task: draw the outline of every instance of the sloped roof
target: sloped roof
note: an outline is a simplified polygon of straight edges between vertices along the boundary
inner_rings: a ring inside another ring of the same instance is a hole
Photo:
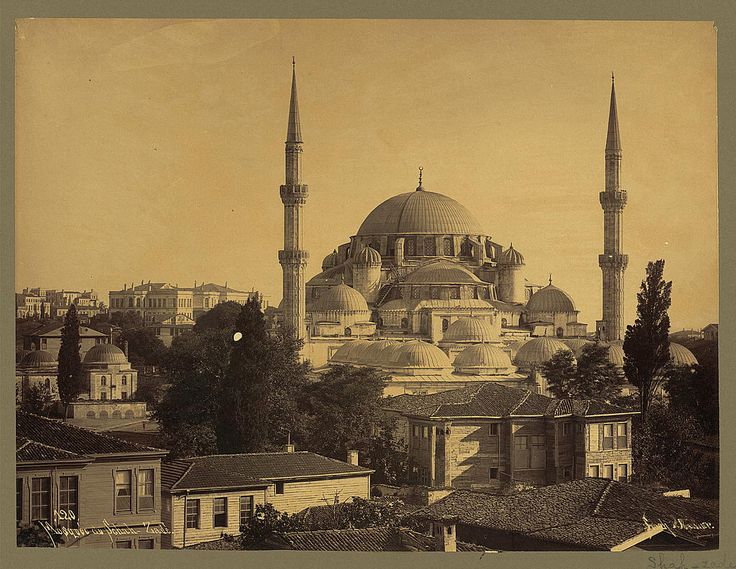
[[[16,435],[19,439],[25,439],[62,452],[58,456],[66,456],[65,453],[71,453],[77,456],[113,455],[118,454],[144,454],[165,455],[166,451],[129,442],[106,435],[94,432],[57,420],[50,419],[21,411],[16,412]],[[31,454],[31,448],[27,447],[27,452]],[[40,452],[40,447],[37,448],[36,452]]]
[[[25,462],[65,461],[87,461],[92,460],[82,455],[40,443],[24,437],[16,437],[16,462],[20,463]]]
[[[27,336],[61,336],[61,330],[65,323],[57,321],[58,322],[52,322],[26,335]],[[79,325],[79,333],[81,337],[106,337],[105,334],[87,326],[83,326]],[[51,334],[54,332],[59,332],[55,334]]]
[[[305,451],[298,452],[282,452],[214,455],[186,458],[164,463],[162,467],[162,485],[171,492],[186,490],[256,486],[269,484],[273,480],[284,480],[309,477],[330,477],[342,475],[350,476],[371,474],[372,470]]]
[[[246,294],[246,292],[238,290],[228,287],[214,283],[204,283],[192,288],[191,290],[199,292],[210,292],[229,293],[233,293]]]
[[[304,531],[298,532],[280,532],[273,535],[269,540],[294,550],[315,551],[435,551],[434,538],[406,528],[386,527],[374,527],[376,528]],[[485,551],[482,547],[476,545],[458,542],[457,551]]]
[[[598,550],[608,550],[645,531],[644,517],[653,524],[664,522],[671,525],[677,520],[698,524],[705,522],[712,524],[714,529],[697,529],[675,530],[675,534],[693,540],[704,540],[718,533],[718,508],[716,503],[698,499],[664,496],[659,491],[601,478],[587,478],[525,491],[509,496],[501,496],[469,491],[457,491],[431,505],[417,511],[412,515],[420,519],[436,519],[446,516],[458,516],[460,524],[525,534],[579,548]]]

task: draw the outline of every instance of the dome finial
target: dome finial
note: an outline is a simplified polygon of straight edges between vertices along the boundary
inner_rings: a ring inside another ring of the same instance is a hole
[[[344,273],[343,271],[340,275],[340,284],[345,284],[345,278]]]
[[[552,285],[552,275],[550,272],[549,277],[549,285]]]
[[[419,177],[418,186],[415,190],[419,191],[423,190],[422,183],[423,166],[419,166]]]

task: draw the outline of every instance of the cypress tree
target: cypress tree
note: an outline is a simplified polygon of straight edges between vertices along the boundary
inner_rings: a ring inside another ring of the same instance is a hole
[[[79,322],[76,307],[73,303],[67,312],[62,330],[61,344],[58,356],[58,387],[60,399],[64,405],[66,418],[69,403],[77,398],[83,389],[80,350]]]
[[[669,348],[669,333],[670,323],[668,312],[671,302],[671,291],[672,283],[664,281],[663,276],[665,260],[659,260],[648,263],[645,278],[637,295],[637,317],[634,325],[627,326],[623,347],[625,355],[624,362],[624,372],[630,383],[638,388],[640,395],[641,422],[646,422],[647,414],[652,398],[664,380],[664,371],[670,359]]]

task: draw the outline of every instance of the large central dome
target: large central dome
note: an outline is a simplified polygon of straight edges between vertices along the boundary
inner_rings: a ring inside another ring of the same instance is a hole
[[[417,190],[392,197],[378,205],[368,216],[359,228],[357,236],[404,234],[455,235],[485,235],[481,225],[468,209],[453,199],[438,193],[422,190]]]

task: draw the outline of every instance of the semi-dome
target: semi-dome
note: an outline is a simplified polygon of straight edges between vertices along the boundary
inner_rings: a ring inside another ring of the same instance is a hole
[[[520,347],[515,358],[515,363],[520,366],[538,365],[551,359],[553,355],[559,351],[565,351],[572,352],[572,350],[561,341],[551,337],[538,337],[530,340]]]
[[[526,307],[528,312],[533,313],[573,312],[576,310],[573,300],[567,293],[550,283],[549,285],[543,288],[532,295],[529,300]]]
[[[571,349],[577,358],[581,354],[583,347],[593,342],[582,338],[572,338],[570,339],[562,339],[561,341]]]
[[[438,193],[418,189],[418,190],[393,196],[376,207],[366,218],[359,229],[357,235],[362,236],[402,234],[447,235],[485,235],[481,225],[468,209],[450,197]]]
[[[361,345],[370,343],[368,340],[359,339],[348,341],[336,350],[330,359],[330,363],[339,363],[341,364],[354,363],[353,352]]]
[[[670,342],[669,349],[671,362],[676,365],[680,365],[689,366],[699,364],[693,353],[686,347],[678,343]]]
[[[127,364],[128,362],[127,358],[122,350],[115,345],[106,343],[107,344],[100,344],[93,347],[87,352],[84,358],[84,364]]]
[[[324,259],[322,263],[322,271],[335,267],[337,263],[337,251],[333,249],[333,252],[327,255]]]
[[[510,373],[512,364],[508,354],[498,347],[488,344],[476,344],[467,347],[461,352],[456,357],[453,364],[458,373],[474,374],[491,373]]]
[[[375,249],[369,246],[366,246],[355,256],[354,261],[354,265],[381,265],[382,260],[379,252]]]
[[[390,355],[393,352],[392,347],[400,347],[400,343],[394,340],[390,340],[386,340],[374,341],[370,343],[370,346],[361,354],[362,358],[362,362],[358,362],[369,366],[382,367],[383,365],[392,361]]]
[[[319,312],[329,312],[333,311],[342,312],[368,312],[368,305],[361,293],[344,283],[341,283],[337,285],[329,288],[316,302],[312,311]]]
[[[21,361],[21,365],[25,367],[39,368],[44,367],[50,367],[57,364],[57,359],[50,352],[43,350],[34,350],[26,354]]]
[[[404,282],[411,284],[455,284],[459,283],[474,284],[482,284],[482,281],[475,275],[462,265],[448,260],[437,260],[424,264],[411,273],[405,278]]]
[[[506,265],[512,265],[516,266],[524,264],[524,258],[522,254],[513,247],[512,243],[509,248],[502,252],[499,258],[499,263]]]
[[[452,366],[448,357],[441,349],[434,345],[420,340],[413,340],[403,344],[396,352],[396,366],[399,368],[413,368],[438,370],[447,369]]]
[[[480,343],[491,342],[497,340],[497,335],[492,325],[485,319],[470,317],[464,317],[457,320],[449,325],[442,338],[442,342],[473,343]]]

